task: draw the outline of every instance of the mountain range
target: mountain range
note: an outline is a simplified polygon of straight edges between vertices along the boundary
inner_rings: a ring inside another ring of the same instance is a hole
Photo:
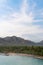
[[[0,36],[0,46],[43,46],[43,40],[39,42],[37,42],[37,43],[30,40],[26,40],[22,38],[14,36],[10,37],[8,37],[2,38]]]

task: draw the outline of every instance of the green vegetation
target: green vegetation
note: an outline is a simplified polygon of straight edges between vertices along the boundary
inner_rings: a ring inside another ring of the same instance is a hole
[[[43,56],[43,46],[0,46],[0,52],[3,53],[13,52],[14,53],[19,53],[30,54]]]

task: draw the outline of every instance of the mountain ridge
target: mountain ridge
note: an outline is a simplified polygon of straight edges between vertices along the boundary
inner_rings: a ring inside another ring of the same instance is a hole
[[[30,40],[26,40],[20,37],[12,36],[11,37],[10,36],[2,38],[0,36],[0,46],[43,46],[43,40],[39,42],[36,43],[36,42]]]

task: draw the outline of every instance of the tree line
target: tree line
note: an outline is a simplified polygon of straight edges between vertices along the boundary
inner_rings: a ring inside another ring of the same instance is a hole
[[[43,56],[43,46],[0,46],[0,53],[10,53],[8,52],[16,53],[20,53],[29,54],[36,55]]]

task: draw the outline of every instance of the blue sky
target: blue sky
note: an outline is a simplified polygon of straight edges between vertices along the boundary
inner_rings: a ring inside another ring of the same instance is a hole
[[[0,3],[0,37],[13,36],[13,35],[16,36],[24,38],[30,40],[38,42],[39,41],[43,40],[43,0],[1,0]]]

